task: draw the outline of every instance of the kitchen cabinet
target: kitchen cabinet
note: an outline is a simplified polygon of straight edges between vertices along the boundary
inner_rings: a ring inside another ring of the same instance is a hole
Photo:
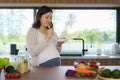
[[[101,66],[106,66],[106,65],[110,66],[111,64],[111,66],[118,65],[120,66],[120,55],[116,56],[89,56],[75,57],[71,56],[69,57],[63,57],[61,58],[62,62],[61,60],[61,65],[66,66],[72,66],[75,60],[78,59],[83,59],[85,62],[86,63],[90,61],[91,60],[96,60],[96,61],[101,63]]]

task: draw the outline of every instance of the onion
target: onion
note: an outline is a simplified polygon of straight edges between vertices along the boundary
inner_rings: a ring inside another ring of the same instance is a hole
[[[79,64],[83,63],[84,65],[84,60],[80,59],[78,59],[74,61],[74,68],[76,68]]]

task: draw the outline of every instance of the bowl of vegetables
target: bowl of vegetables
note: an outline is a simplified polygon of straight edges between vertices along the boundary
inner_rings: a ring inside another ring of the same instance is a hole
[[[74,78],[72,79],[77,78],[93,78],[97,76],[97,72],[88,68],[89,67],[85,64],[84,60],[80,59],[76,59],[74,62],[74,69],[68,69],[65,74],[65,76],[68,78],[72,78],[70,79]]]

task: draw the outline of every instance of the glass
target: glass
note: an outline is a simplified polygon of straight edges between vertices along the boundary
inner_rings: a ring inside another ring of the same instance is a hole
[[[16,70],[18,65],[18,61],[19,61],[18,55],[10,55],[9,62],[10,60],[10,65],[12,65],[15,69]]]

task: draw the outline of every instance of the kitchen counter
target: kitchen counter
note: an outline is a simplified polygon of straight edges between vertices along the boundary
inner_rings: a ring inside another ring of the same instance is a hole
[[[61,56],[61,59],[74,59],[78,58],[85,59],[112,59],[113,58],[120,59],[120,54],[103,54],[99,55],[93,54],[86,54],[83,56]],[[2,52],[4,53],[0,53],[0,57],[8,57],[13,56],[15,55],[10,55],[10,53],[8,52]]]
[[[19,79],[4,79],[7,80],[100,80],[98,78],[94,78],[90,79],[86,78],[87,79],[72,79],[65,77],[65,72],[69,69],[74,69],[74,67],[72,66],[59,66],[55,67],[32,67],[30,71],[26,73],[22,73],[22,77]],[[101,67],[106,67],[111,69],[115,69],[116,68],[120,69],[120,67],[118,66],[103,66]]]

